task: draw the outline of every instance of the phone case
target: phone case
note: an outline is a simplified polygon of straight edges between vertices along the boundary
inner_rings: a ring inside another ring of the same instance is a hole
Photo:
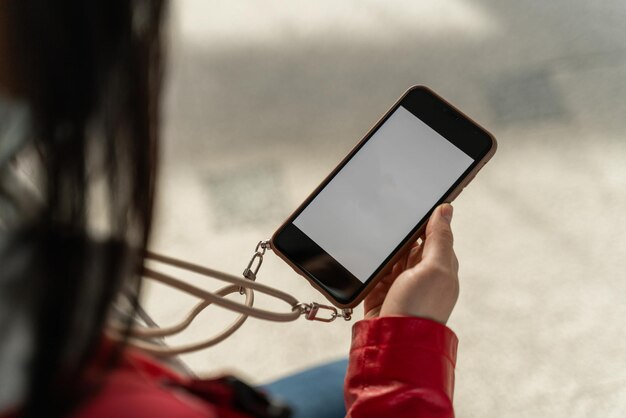
[[[492,142],[492,148],[462,180],[456,188],[449,193],[444,202],[451,203],[473,179],[476,175],[495,153],[497,149],[497,142],[494,136],[471,118],[437,94],[427,87],[422,85],[416,85],[409,88],[385,113],[353,148],[304,200],[281,225],[271,237],[270,242],[275,253],[287,263],[295,272],[303,277],[329,301],[338,308],[353,308],[360,304],[367,295],[382,278],[390,272],[394,264],[403,257],[416,240],[423,235],[427,222],[415,232],[359,294],[352,302],[345,304],[338,301],[308,276],[285,255],[276,248],[274,241],[277,234],[292,218],[294,213],[299,212],[308,203],[309,199],[321,190],[329,178],[335,175],[342,165],[353,156],[359,147],[380,125],[396,107],[413,89],[420,88],[425,89],[479,127],[487,133]]]

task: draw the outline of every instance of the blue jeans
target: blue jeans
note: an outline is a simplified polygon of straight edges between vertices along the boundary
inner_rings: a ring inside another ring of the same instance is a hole
[[[292,418],[344,418],[346,414],[343,393],[343,385],[347,367],[347,360],[343,359],[316,367],[278,380],[265,385],[261,387],[272,396],[286,403],[293,408],[294,413]]]

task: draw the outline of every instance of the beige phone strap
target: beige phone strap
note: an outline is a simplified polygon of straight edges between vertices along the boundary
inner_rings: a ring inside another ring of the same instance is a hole
[[[266,251],[271,248],[269,241],[262,241],[257,244],[255,252],[243,274],[243,278],[174,258],[150,252],[145,253],[147,259],[194,273],[224,281],[231,284],[213,292],[205,290],[176,278],[149,268],[144,268],[143,276],[196,297],[200,300],[181,322],[167,327],[136,326],[131,329],[128,343],[134,347],[157,356],[172,356],[204,349],[223,341],[241,327],[248,317],[252,317],[277,322],[288,322],[296,320],[302,315],[308,320],[331,322],[340,317],[346,320],[351,320],[352,309],[342,309],[340,313],[336,307],[314,303],[301,303],[294,297],[280,290],[256,282],[256,277],[261,265]],[[202,311],[212,304],[217,305],[240,314],[225,330],[210,338],[199,342],[174,347],[164,346],[148,340],[154,338],[161,338],[177,334],[185,330]],[[254,301],[254,290],[278,299],[289,305],[290,310],[283,312],[270,311],[253,307]],[[121,339],[125,329],[119,324],[111,324],[108,329],[108,334],[115,339]],[[245,299],[242,304],[225,297],[234,293],[245,295]],[[329,317],[318,317],[319,310],[328,310]]]

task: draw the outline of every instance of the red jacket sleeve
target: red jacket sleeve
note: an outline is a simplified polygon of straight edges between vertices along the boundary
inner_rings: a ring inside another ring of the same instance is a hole
[[[441,418],[454,416],[453,405],[454,371],[458,341],[456,335],[448,328],[436,322],[421,318],[399,317],[386,317],[360,321],[353,327],[353,337],[348,370],[345,385],[345,399],[349,417],[354,418],[384,417],[405,418]]]

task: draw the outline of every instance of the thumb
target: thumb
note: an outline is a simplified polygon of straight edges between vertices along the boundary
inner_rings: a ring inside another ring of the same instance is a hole
[[[451,228],[451,223],[453,211],[453,207],[446,203],[441,205],[434,211],[429,220],[427,225],[424,243],[423,255],[422,259],[436,265],[449,266],[455,256],[453,248],[453,236]]]

